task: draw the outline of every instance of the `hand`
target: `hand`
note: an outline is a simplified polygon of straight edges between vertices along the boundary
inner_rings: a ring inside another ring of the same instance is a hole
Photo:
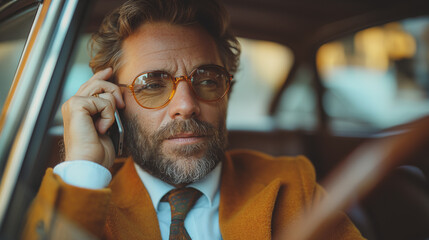
[[[63,104],[62,111],[64,126],[65,160],[88,160],[98,163],[107,168],[111,167],[115,158],[115,153],[113,144],[109,137],[105,134],[115,120],[114,114],[116,107],[121,108],[125,107],[120,88],[116,85],[107,81],[112,76],[112,69],[108,68],[94,74],[94,76],[80,87],[76,94]]]

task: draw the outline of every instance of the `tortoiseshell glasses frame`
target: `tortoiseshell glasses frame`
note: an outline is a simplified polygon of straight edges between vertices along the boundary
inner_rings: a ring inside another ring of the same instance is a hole
[[[136,76],[131,85],[119,84],[117,86],[129,88],[132,92],[135,100],[142,107],[148,109],[160,109],[168,105],[175,93],[177,86],[180,81],[186,81],[192,90],[197,99],[204,102],[214,102],[220,100],[227,94],[230,89],[233,77],[224,67],[212,64],[210,65],[203,65],[196,68],[187,76],[180,76],[174,77],[167,72],[158,70],[143,72]]]

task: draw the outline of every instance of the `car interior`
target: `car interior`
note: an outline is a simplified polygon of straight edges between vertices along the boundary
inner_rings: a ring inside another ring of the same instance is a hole
[[[364,236],[369,240],[396,239],[429,239],[429,0],[353,0],[349,1],[283,0],[221,0],[229,13],[232,30],[238,36],[242,51],[239,70],[234,74],[235,84],[230,95],[227,124],[228,130],[228,149],[252,149],[276,156],[289,155],[304,155],[310,159],[315,167],[318,180],[337,201],[326,202],[321,208],[345,211]],[[2,113],[0,120],[0,239],[18,239],[24,222],[26,210],[36,194],[45,170],[61,161],[63,153],[61,105],[76,92],[80,85],[93,75],[89,66],[88,41],[106,14],[121,4],[124,0],[66,1],[47,1],[0,1],[0,109]],[[317,224],[329,218],[326,213],[309,216]],[[42,16],[53,26],[47,30],[36,20]],[[37,54],[43,56],[38,64],[25,67],[28,59],[37,59]],[[31,45],[44,37],[46,44],[41,47]],[[309,229],[311,222],[304,219],[302,229]],[[57,36],[62,35],[61,44],[55,51]],[[22,135],[28,129],[32,130],[26,141]],[[40,106],[35,110],[34,99],[41,99]],[[43,5],[60,10],[51,13]],[[55,55],[54,63],[49,60],[47,53]],[[73,14],[67,15],[65,9],[74,9]],[[36,73],[25,78],[32,69]],[[47,82],[43,81],[45,75],[49,75]],[[301,234],[295,239],[305,239]],[[18,165],[16,158],[23,159]],[[34,115],[33,123],[28,123]]]

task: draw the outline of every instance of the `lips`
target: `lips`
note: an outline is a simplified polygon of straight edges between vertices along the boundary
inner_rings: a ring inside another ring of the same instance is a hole
[[[204,135],[200,135],[192,133],[179,133],[181,134],[177,134],[173,136],[167,138],[167,140],[178,139],[195,138],[200,138],[205,137]]]
[[[214,137],[216,133],[216,130],[211,124],[192,118],[191,119],[183,120],[174,119],[173,121],[168,123],[153,134],[152,138],[154,142],[158,144],[158,145],[165,144],[172,146],[199,144],[208,141]]]
[[[165,139],[165,143],[170,146],[183,146],[190,145],[201,144],[207,140],[207,135],[203,135],[194,133],[179,133],[181,134],[176,134]]]

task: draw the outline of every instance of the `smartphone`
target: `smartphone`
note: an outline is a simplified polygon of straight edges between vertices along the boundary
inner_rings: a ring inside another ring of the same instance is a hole
[[[123,153],[124,132],[124,129],[119,114],[117,110],[116,109],[114,114],[115,118],[115,122],[110,129],[109,129],[107,134],[108,134],[112,141],[115,149],[116,157],[122,157]]]

